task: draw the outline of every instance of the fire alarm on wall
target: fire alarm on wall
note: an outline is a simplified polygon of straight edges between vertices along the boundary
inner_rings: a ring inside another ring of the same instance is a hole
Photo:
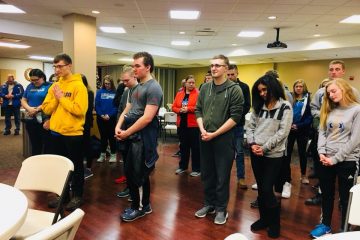
[[[351,81],[355,79],[355,77],[353,76],[349,76],[349,80],[351,80]]]

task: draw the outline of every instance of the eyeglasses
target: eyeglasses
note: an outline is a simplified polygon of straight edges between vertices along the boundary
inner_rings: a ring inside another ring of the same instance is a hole
[[[109,83],[105,82],[104,85],[111,85],[111,83]]]
[[[62,65],[61,64],[57,65],[53,65],[53,68],[56,69],[60,69],[64,67],[69,65],[70,64],[66,64]]]
[[[39,78],[33,78],[29,80],[34,83],[35,82],[37,82],[41,79]]]
[[[215,64],[211,64],[210,67],[211,68],[215,67],[216,68],[225,67],[226,65]]]

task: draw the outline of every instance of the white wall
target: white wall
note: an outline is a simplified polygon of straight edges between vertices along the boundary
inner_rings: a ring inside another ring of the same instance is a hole
[[[14,59],[4,58],[0,58],[0,69],[12,69],[16,71],[16,81],[23,85],[24,89],[30,83],[25,79],[24,75],[24,71],[28,68],[37,68],[43,70],[43,63],[40,61],[26,60]]]

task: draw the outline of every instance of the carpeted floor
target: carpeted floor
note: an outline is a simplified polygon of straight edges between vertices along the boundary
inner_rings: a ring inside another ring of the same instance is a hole
[[[0,127],[1,131],[0,138],[0,169],[12,169],[14,168],[19,169],[24,158],[23,155],[23,137],[22,130],[21,128],[20,135],[14,137],[13,133],[14,129],[12,129],[12,134],[10,135],[4,136],[3,134],[4,124],[4,120],[0,120]],[[14,123],[12,120],[12,124],[14,125]]]

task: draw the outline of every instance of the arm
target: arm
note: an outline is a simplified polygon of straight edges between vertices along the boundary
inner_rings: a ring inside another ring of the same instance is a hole
[[[178,92],[175,97],[172,107],[172,111],[178,114],[180,113],[181,105],[179,108],[178,104],[181,92]]]
[[[244,103],[243,108],[243,113],[244,115],[248,113],[250,110],[251,106],[250,91],[248,85],[245,84],[243,90]]]
[[[249,120],[246,131],[247,139],[247,143],[251,145],[256,143],[255,141],[255,137],[254,133],[257,126],[258,119],[256,118],[258,117],[254,110],[251,114],[250,120]]]
[[[311,110],[309,104],[308,106],[307,104],[306,109],[303,116],[301,120],[302,121],[296,124],[297,128],[298,129],[299,129],[310,126],[312,122],[313,118],[311,114]]]
[[[17,84],[18,89],[19,93],[18,91],[14,96],[14,99],[21,99],[23,95],[24,91],[23,87],[21,86],[23,85]]]
[[[37,107],[32,107],[28,105],[28,103],[27,99],[23,97],[21,100],[21,106],[27,111],[30,116],[34,116],[36,114],[40,111]]]
[[[81,116],[85,115],[88,107],[88,96],[86,87],[82,84],[83,85],[78,86],[76,90],[72,93],[76,96],[71,100],[65,97],[64,96],[59,98],[59,104],[67,111],[72,114],[76,116]]]
[[[310,104],[311,112],[312,116],[315,118],[319,118],[320,116],[321,100],[323,96],[322,91],[324,91],[323,87],[322,89],[319,89],[315,94]]]
[[[101,110],[101,89],[97,91],[95,99],[95,110],[97,115],[100,116],[104,114]]]
[[[59,103],[57,99],[56,99],[52,90],[54,88],[52,87],[56,85],[57,84],[53,84],[49,89],[48,93],[47,93],[46,97],[41,106],[41,110],[47,115],[51,115],[56,109]]]
[[[121,128],[123,125],[124,121],[124,117],[126,113],[128,113],[131,108],[131,103],[127,103],[125,108],[121,114],[115,128],[115,137],[119,140],[121,140],[120,135],[122,131]]]
[[[318,142],[317,144],[318,154],[322,154],[325,155],[326,153],[325,147],[326,143],[326,129],[323,129],[319,128]]]

